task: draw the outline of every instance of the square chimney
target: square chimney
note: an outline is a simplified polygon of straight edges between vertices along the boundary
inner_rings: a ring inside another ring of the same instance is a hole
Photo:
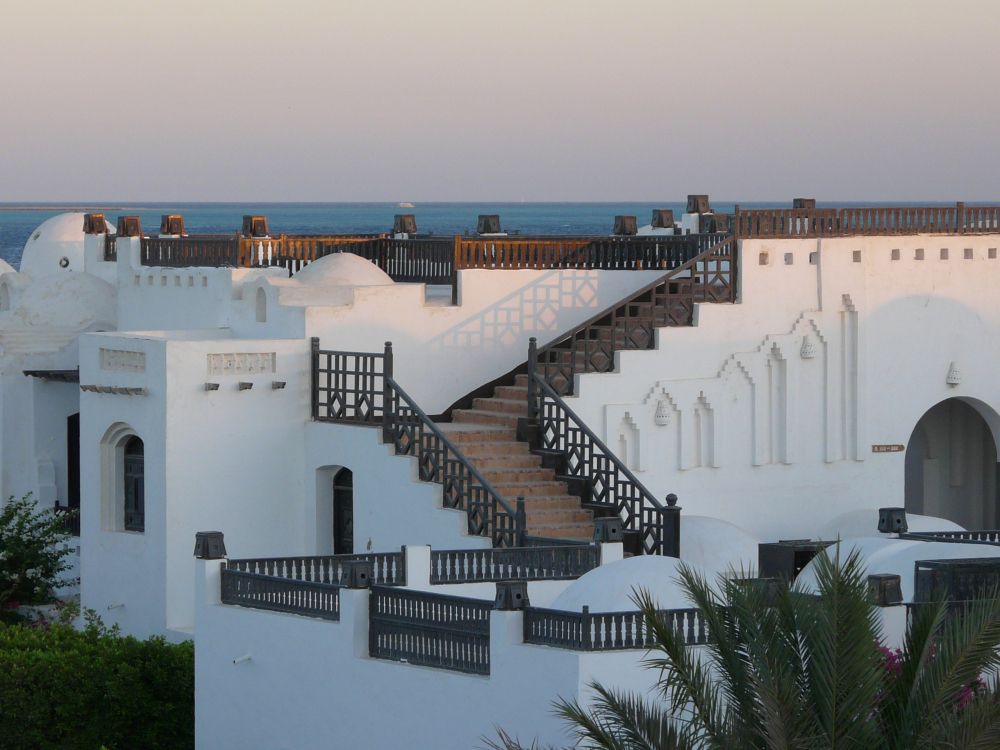
[[[142,237],[142,230],[141,221],[139,216],[119,216],[117,222],[117,233],[118,237]]]
[[[84,223],[83,230],[85,234],[105,234],[107,231],[105,216],[103,213],[88,213],[84,215]]]
[[[262,215],[243,215],[242,234],[245,237],[266,237],[270,235],[267,217]]]
[[[485,213],[478,216],[477,225],[477,234],[497,234],[502,233],[500,221],[500,216],[497,214],[486,215]]]
[[[417,234],[417,226],[414,214],[398,214],[394,216],[393,234]]]
[[[613,234],[621,236],[629,236],[637,234],[637,218],[633,215],[616,215],[614,221]]]
[[[687,206],[686,213],[692,213],[703,214],[711,212],[708,194],[689,194],[687,198]]]
[[[652,212],[651,224],[653,228],[674,228],[675,223],[674,214],[672,209],[654,209]]]
[[[160,235],[185,235],[185,230],[184,219],[182,215],[178,214],[161,214]]]

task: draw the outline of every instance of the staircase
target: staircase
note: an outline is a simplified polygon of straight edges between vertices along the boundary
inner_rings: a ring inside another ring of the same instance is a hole
[[[533,453],[528,443],[518,441],[516,437],[517,420],[527,416],[528,375],[517,375],[513,385],[497,386],[492,397],[474,399],[472,409],[454,409],[451,423],[439,423],[439,427],[474,464],[479,471],[501,495],[511,501],[519,497],[524,497],[528,536],[571,540],[589,541],[593,534],[593,513],[580,508],[580,496],[570,494],[566,482],[558,480],[554,469],[544,467],[542,457]]]

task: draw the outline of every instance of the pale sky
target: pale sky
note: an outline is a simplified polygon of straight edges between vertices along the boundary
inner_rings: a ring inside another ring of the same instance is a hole
[[[254,0],[0,0],[0,201],[188,201],[681,200],[687,193],[704,192],[719,200],[787,200],[800,195],[826,200],[1000,200],[1000,3],[996,0],[717,0],[713,2],[650,0],[289,0],[265,2]]]

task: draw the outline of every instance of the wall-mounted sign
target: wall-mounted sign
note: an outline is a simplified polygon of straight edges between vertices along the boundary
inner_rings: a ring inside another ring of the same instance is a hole
[[[902,452],[905,450],[905,446],[901,444],[872,444],[872,453],[885,453]]]

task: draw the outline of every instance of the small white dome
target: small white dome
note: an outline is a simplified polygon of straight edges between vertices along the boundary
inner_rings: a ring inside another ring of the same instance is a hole
[[[83,272],[85,235],[83,231],[84,213],[64,213],[47,219],[31,234],[23,250],[19,271],[28,273],[36,278],[43,276],[65,272]],[[114,233],[114,228],[106,221],[109,233]]]
[[[591,612],[635,611],[637,607],[633,600],[634,592],[640,589],[648,590],[661,609],[688,608],[692,606],[681,586],[678,571],[681,561],[675,558],[656,555],[640,555],[600,566],[590,571],[572,583],[552,602],[551,609],[581,612],[583,606],[588,606]],[[697,565],[687,564],[691,568],[703,573]]]
[[[380,286],[394,283],[390,277],[372,262],[352,253],[343,252],[331,254],[311,263],[292,277],[292,280],[306,285],[355,287],[362,286]]]
[[[839,538],[868,537],[881,536],[877,529],[878,519],[878,508],[848,511],[836,517],[824,525],[815,537],[824,540],[835,540]],[[953,522],[943,518],[907,513],[906,518],[909,531],[941,531],[964,530],[964,528]]]
[[[733,570],[738,574],[743,571],[756,570],[758,563],[758,547],[760,540],[741,528],[720,518],[692,515],[686,515],[682,517],[680,554],[682,561],[699,566],[710,576],[727,575]]]
[[[41,327],[71,329],[82,331],[94,324],[114,325],[116,318],[116,289],[108,282],[86,273],[51,275],[35,279],[21,288],[16,302],[12,305],[10,322],[17,327]]]
[[[912,601],[914,590],[914,566],[918,560],[1000,557],[1000,547],[989,544],[970,544],[943,542],[925,542],[885,536],[880,538],[868,537],[845,539],[840,542],[840,554],[842,561],[854,550],[858,550],[866,569],[866,574],[895,574],[900,576],[904,601]],[[816,579],[815,562],[813,561],[802,570],[796,580],[796,585],[807,591],[816,591]],[[837,544],[833,544],[822,553],[831,556],[837,554]]]

